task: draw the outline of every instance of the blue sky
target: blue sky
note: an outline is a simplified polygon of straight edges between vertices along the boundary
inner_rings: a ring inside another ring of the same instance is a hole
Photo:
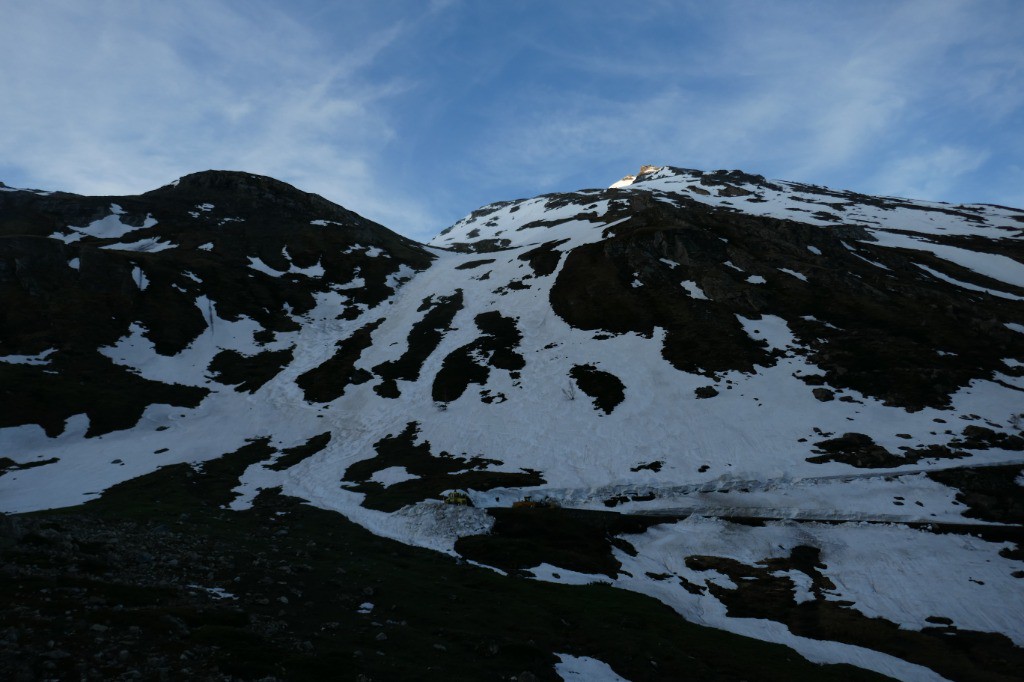
[[[14,186],[109,194],[142,193],[197,169],[224,168],[267,174],[317,193],[410,236],[424,240],[482,204],[541,193],[607,185],[647,163],[705,169],[728,168],[866,192],[958,202],[975,201],[1024,206],[1024,3],[1017,0],[700,1],[498,0],[371,1],[143,0],[4,0],[0,25],[0,180]]]

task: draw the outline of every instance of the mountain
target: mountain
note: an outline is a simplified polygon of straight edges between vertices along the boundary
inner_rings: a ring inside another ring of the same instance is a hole
[[[136,197],[89,197],[0,187],[0,392],[0,509],[13,514],[5,536],[22,611],[46,612],[31,590],[84,579],[44,568],[90,554],[102,566],[83,589],[170,589],[193,620],[168,612],[189,655],[157,666],[128,655],[94,670],[101,677],[120,671],[301,679],[340,655],[353,677],[647,679],[814,679],[877,673],[903,679],[1014,679],[1024,663],[1024,487],[1024,211],[989,205],[952,205],[857,194],[745,174],[647,166],[609,187],[495,203],[479,209],[421,245],[336,205],[270,178],[210,170]],[[225,567],[201,561],[195,534],[218,546]],[[332,572],[337,567],[383,583],[364,588]],[[53,669],[89,676],[69,652]],[[32,642],[13,609],[2,623]],[[92,624],[119,632],[128,620],[112,617]],[[188,528],[157,539],[153,529],[169,523]],[[129,611],[163,603],[147,591]],[[206,613],[227,592],[229,615]],[[434,577],[451,599],[437,605]],[[316,623],[306,640],[286,637]],[[292,586],[272,602],[271,585]]]

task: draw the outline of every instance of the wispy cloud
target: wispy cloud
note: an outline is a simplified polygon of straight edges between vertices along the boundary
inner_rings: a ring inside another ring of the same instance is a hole
[[[978,169],[989,156],[987,152],[969,148],[961,148],[950,146],[943,146],[926,153],[899,158],[881,171],[867,182],[869,191],[895,196],[910,197],[940,197],[948,195],[962,178]]]
[[[645,162],[708,168],[740,168],[765,175],[888,194],[919,194],[922,198],[1020,203],[1024,140],[1024,5],[1016,0],[865,0],[855,3],[649,0],[641,5],[568,0],[561,2],[473,3],[451,0],[363,3],[184,0],[172,3],[142,3],[129,0],[7,0],[0,25],[0,180],[85,193],[139,193],[196,169],[231,168],[272,175],[418,238],[426,237],[487,201],[609,183]]]
[[[681,36],[677,45],[638,42],[629,50],[538,43],[534,46],[566,66],[563,90],[541,87],[519,91],[516,112],[497,116],[480,158],[495,175],[513,173],[552,186],[576,179],[580,168],[605,168],[628,157],[632,161],[619,174],[641,163],[658,162],[707,167],[739,167],[780,177],[822,182],[849,182],[883,192],[921,191],[928,198],[939,198],[955,184],[943,181],[920,161],[932,158],[952,173],[954,162],[965,164],[955,176],[964,177],[995,156],[992,147],[1007,144],[984,132],[1021,113],[1024,102],[1024,53],[1019,49],[1021,10],[1000,2],[1000,11],[984,11],[995,5],[964,0],[918,0],[898,3],[859,3],[845,8],[817,3],[722,3],[718,12],[690,6],[691,14],[700,14],[703,32]],[[605,88],[596,96],[586,85],[598,76],[620,78],[620,88]],[[908,182],[915,169],[928,170],[917,183]],[[619,17],[612,13],[591,20],[608,22]]]
[[[173,3],[73,2],[24,2],[0,24],[0,88],[6,100],[0,110],[0,156],[33,185],[92,194],[140,192],[159,186],[185,173],[208,168],[229,168],[269,174],[333,199],[382,222],[400,222],[406,230],[426,229],[413,197],[404,200],[412,209],[394,210],[396,188],[383,186],[376,170],[381,151],[396,136],[388,115],[388,102],[410,87],[398,76],[370,81],[362,73],[403,34],[404,26],[398,21],[365,35],[344,36],[345,48],[326,47],[318,34],[269,3],[226,4],[194,1]]]

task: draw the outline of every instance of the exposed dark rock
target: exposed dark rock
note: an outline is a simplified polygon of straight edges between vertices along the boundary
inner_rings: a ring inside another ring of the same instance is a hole
[[[497,487],[542,485],[545,481],[537,473],[528,471],[516,472],[490,471],[489,467],[503,464],[498,460],[490,459],[480,455],[472,457],[456,457],[444,451],[434,456],[429,442],[416,443],[420,425],[410,422],[401,434],[385,437],[375,444],[376,456],[353,464],[346,469],[343,479],[344,487],[366,494],[364,507],[386,511],[395,511],[406,505],[429,499],[438,499],[443,491],[454,489],[472,489],[482,491]],[[386,486],[370,480],[374,473],[392,467],[401,467],[417,478]]]
[[[517,349],[522,337],[513,318],[506,317],[495,311],[478,314],[474,321],[482,335],[472,342],[457,349],[447,356],[433,382],[432,397],[437,402],[451,402],[461,397],[470,383],[482,385],[486,383],[491,367],[511,372],[521,370],[525,365],[525,360]]]
[[[570,240],[567,239],[548,242],[536,248],[526,252],[518,256],[519,260],[528,262],[536,275],[541,276],[546,276],[552,274],[560,261],[562,253],[554,248]]]
[[[790,557],[766,560],[751,566],[729,558],[702,556],[687,556],[686,563],[691,570],[706,571],[713,570],[728,576],[735,588],[726,588],[706,580],[707,590],[725,604],[730,617],[761,618],[783,622],[795,635],[848,643],[891,654],[929,668],[951,679],[974,680],[1010,680],[1024,661],[1024,653],[1002,634],[928,627],[920,631],[904,629],[889,620],[868,617],[842,603],[824,598],[823,591],[835,588],[822,572],[818,547],[800,546],[792,549]],[[800,571],[811,579],[813,599],[796,602],[794,581],[784,574],[788,570]]]
[[[694,392],[697,399],[702,399],[712,398],[720,394],[714,386],[702,386],[695,389]]]
[[[305,444],[282,450],[283,454],[272,463],[263,465],[267,468],[276,471],[283,471],[324,450],[329,443],[332,437],[331,432],[328,431],[316,436],[311,437]]]
[[[834,391],[821,387],[812,389],[812,393],[817,400],[824,402],[834,400],[835,396]]]
[[[612,374],[598,369],[594,365],[575,365],[570,371],[570,376],[575,382],[579,389],[593,399],[595,407],[608,415],[625,399],[625,387],[619,378]]]
[[[363,326],[347,338],[337,343],[337,350],[333,356],[318,366],[298,376],[296,380],[297,385],[303,390],[306,400],[312,402],[329,402],[342,396],[347,386],[362,384],[372,379],[372,375],[366,371],[355,367],[363,351],[372,345],[372,332],[383,322],[383,318]]]
[[[234,385],[236,391],[253,393],[278,374],[293,358],[293,348],[274,351],[264,351],[252,356],[244,356],[236,351],[224,350],[217,354],[208,367],[215,381],[229,385]]]
[[[400,358],[377,365],[372,370],[384,380],[373,389],[382,397],[397,398],[401,395],[396,382],[397,379],[414,380],[418,378],[423,363],[437,347],[446,331],[450,329],[451,322],[463,304],[463,294],[461,289],[448,296],[440,296],[436,301],[431,297],[425,299],[418,310],[425,313],[422,319],[414,324],[408,335],[406,350]]]

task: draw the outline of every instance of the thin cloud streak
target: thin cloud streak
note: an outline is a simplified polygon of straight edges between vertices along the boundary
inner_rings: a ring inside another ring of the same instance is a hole
[[[229,168],[269,174],[332,199],[381,222],[399,221],[406,230],[435,229],[421,213],[393,209],[397,188],[384,186],[374,171],[381,152],[397,135],[388,120],[388,101],[409,88],[397,78],[370,83],[360,73],[404,33],[401,22],[351,42],[344,53],[321,52],[315,34],[266,4],[247,3],[244,14],[226,5],[199,2],[137,6],[107,2],[85,13],[74,3],[25,4],[0,31],[1,53],[4,63],[21,65],[0,75],[0,90],[11,95],[0,113],[0,157],[18,163],[31,184],[87,194],[134,193],[150,190],[186,173],[209,168]]]
[[[298,0],[294,3],[181,0],[175,3],[51,0],[9,0],[0,30],[0,93],[0,181],[51,189],[118,194],[146,191],[183,174],[214,167],[267,174],[319,194],[413,237],[425,239],[485,202],[608,184],[645,163],[663,163],[704,169],[737,168],[774,177],[884,194],[921,193],[919,198],[1024,204],[1024,50],[1024,5],[1004,0],[873,0],[843,5],[805,1],[649,2],[640,7],[586,1],[495,3],[397,0],[366,4]]]
[[[641,44],[632,54],[572,54],[568,64],[583,73],[611,72],[634,75],[643,85],[621,95],[600,97],[583,90],[556,93],[543,89],[519,94],[529,114],[500,117],[480,159],[495,177],[510,172],[519,179],[533,177],[549,188],[574,179],[578,169],[600,167],[628,156],[636,164],[652,162],[703,167],[738,167],[779,177],[816,182],[859,180],[876,191],[902,191],[908,187],[927,192],[926,198],[941,198],[955,183],[926,180],[909,185],[904,175],[923,157],[951,159],[949,149],[957,148],[956,158],[972,164],[957,176],[979,169],[994,154],[974,142],[942,138],[957,131],[927,130],[928,119],[938,107],[952,108],[973,122],[1000,115],[988,104],[995,101],[1004,118],[1021,110],[1021,55],[1012,30],[1000,27],[1001,16],[982,13],[975,2],[894,3],[887,12],[849,13],[837,18],[817,7],[799,3],[787,6],[788,19],[773,5],[747,13],[747,19],[720,24],[721,30],[701,45],[665,54],[648,69],[652,53]],[[976,69],[959,66],[962,60],[987,63],[987,82],[978,83]],[[554,57],[565,57],[567,47],[549,48]],[[666,64],[679,64],[674,79]],[[892,179],[893,188],[879,186]]]

